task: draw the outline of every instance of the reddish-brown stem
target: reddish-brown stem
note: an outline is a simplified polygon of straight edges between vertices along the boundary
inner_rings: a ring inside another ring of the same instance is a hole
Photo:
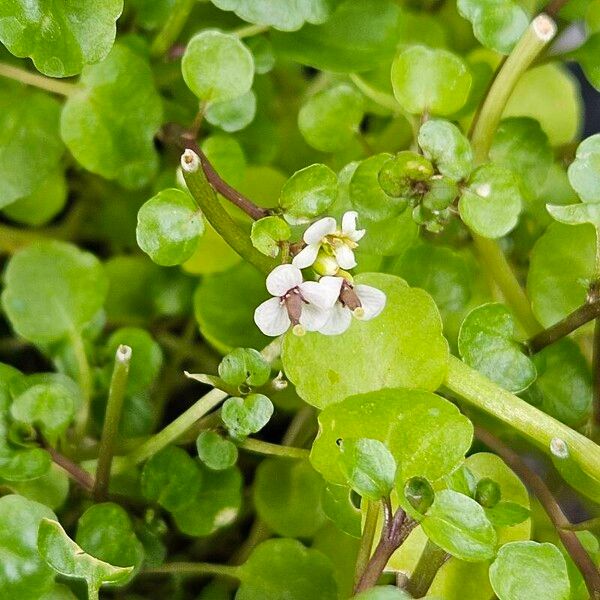
[[[549,489],[539,475],[530,469],[517,453],[507,446],[493,434],[484,428],[476,426],[475,431],[477,438],[501,457],[522,480],[538,499],[554,526],[565,548],[582,574],[591,597],[594,600],[600,599],[600,574],[594,563],[584,548],[574,531],[570,530],[571,524]]]
[[[562,8],[566,5],[569,0],[553,0],[549,2],[544,11],[547,14],[552,17],[556,17]]]
[[[81,487],[88,492],[92,492],[95,483],[93,477],[78,465],[60,453],[54,448],[45,444],[45,448],[50,455],[54,463],[61,467],[73,481],[77,483]]]

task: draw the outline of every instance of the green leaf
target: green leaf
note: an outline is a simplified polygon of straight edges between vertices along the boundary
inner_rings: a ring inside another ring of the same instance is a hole
[[[352,491],[346,486],[331,484],[327,484],[323,489],[321,501],[323,511],[327,517],[332,521],[338,529],[350,536],[357,538],[361,538],[361,511],[353,504],[351,495]]]
[[[568,175],[570,183],[583,201],[593,203],[600,202],[600,134],[596,134],[586,139],[578,146],[575,159],[568,169]]]
[[[257,393],[253,393],[244,398],[236,397],[228,398],[224,403],[221,410],[221,418],[225,426],[233,437],[242,439],[261,430],[268,422],[273,414],[274,408],[272,403],[268,397]]]
[[[503,54],[509,54],[528,26],[530,18],[518,2],[511,0],[458,0],[458,8],[461,15],[468,19],[472,23],[475,37],[485,46]]]
[[[481,236],[494,239],[507,235],[517,224],[522,206],[521,195],[517,181],[512,172],[504,168],[491,164],[486,164],[476,169],[471,176],[466,187],[463,192],[458,205],[461,218],[467,226]]]
[[[442,335],[440,316],[430,296],[424,291],[408,287],[402,279],[391,275],[370,273],[357,275],[355,283],[371,285],[383,291],[387,297],[386,307],[377,318],[369,321],[354,320],[346,332],[338,336],[326,336],[316,333],[308,333],[304,336],[287,335],[284,339],[282,361],[287,376],[296,386],[298,394],[308,403],[321,409],[354,394],[377,390],[386,387],[400,387],[436,390],[445,376],[449,346]]]
[[[414,46],[402,51],[393,61],[391,75],[394,94],[403,109],[412,114],[450,115],[460,110],[467,101],[472,82],[472,77],[467,65],[459,56],[445,50],[433,49],[422,46]]]
[[[56,510],[62,507],[67,499],[70,489],[68,476],[65,471],[53,462],[47,472],[41,476],[34,479],[23,481],[12,481],[0,479],[0,485],[23,497],[45,505],[53,510]]]
[[[535,381],[537,374],[534,363],[524,352],[524,348],[515,338],[515,322],[509,309],[498,303],[491,303],[480,306],[469,313],[463,322],[459,333],[458,346],[461,357],[468,365],[474,368],[502,387],[514,393],[520,392],[526,389]]]
[[[224,470],[234,466],[237,461],[238,455],[238,450],[234,443],[222,437],[217,433],[213,431],[203,431],[198,437],[196,441],[196,448],[200,459],[209,469],[217,471]]]
[[[258,515],[276,535],[291,537],[311,538],[325,522],[325,516],[321,507],[321,500],[324,484],[321,477],[306,460],[294,460],[287,458],[270,458],[261,462],[256,472],[253,488],[253,499]]]
[[[39,343],[58,341],[73,332],[79,331],[92,320],[101,307],[106,296],[108,283],[101,264],[92,254],[80,250],[74,246],[60,241],[49,240],[36,242],[17,252],[10,260],[4,275],[5,288],[2,294],[2,305],[15,331],[27,340]]]
[[[168,446],[150,458],[144,466],[141,477],[141,491],[145,498],[152,502],[156,502],[171,512],[183,509],[192,503],[202,486],[202,474],[197,463],[183,449],[173,446]]]
[[[91,506],[79,519],[75,541],[87,553],[100,560],[119,567],[129,567],[127,574],[131,573],[132,569],[136,571],[141,565],[144,559],[144,548],[134,533],[132,522],[126,511],[119,505],[108,502]]]
[[[547,205],[547,209],[551,216],[558,222],[569,225],[577,225],[589,223],[597,229],[600,229],[600,203],[587,203],[586,202],[568,205]]]
[[[253,54],[255,69],[256,74],[264,74],[270,72],[275,65],[276,59],[271,41],[265,36],[257,35],[246,39],[246,44]]]
[[[466,178],[470,175],[473,164],[473,155],[470,143],[457,126],[448,121],[432,119],[424,123],[419,130],[418,142],[425,156],[434,163],[440,173],[455,181],[459,181]]]
[[[32,2],[24,3],[19,0],[9,0],[0,6],[0,40],[11,53],[19,57],[30,57],[39,71],[51,77],[67,77],[79,73],[85,65],[101,61],[109,52],[114,42],[116,31],[116,21],[121,14],[124,0],[101,0],[90,5],[77,5],[64,1],[49,4],[44,0],[36,0]]]
[[[595,277],[594,272],[596,241],[595,230],[589,225],[568,226],[556,223],[550,226],[537,241],[531,253],[527,284],[527,289],[534,313],[544,327],[548,327],[559,321],[585,302],[588,286]]]
[[[452,555],[464,561],[475,562],[486,560],[494,556],[497,539],[496,534],[482,507],[472,499],[462,494],[449,490],[442,490],[436,494],[434,502],[420,524],[430,540]]]
[[[331,562],[319,551],[305,548],[301,543],[295,540],[283,538],[268,540],[257,546],[241,569],[241,585],[236,595],[236,600],[279,600],[284,597],[288,600],[305,600],[309,598],[319,598],[319,600],[338,600],[337,589]],[[293,580],[293,586],[288,585]]]
[[[384,586],[376,586],[370,589],[360,593],[353,597],[356,600],[411,600],[411,597],[409,593],[395,586],[389,585]],[[424,598],[430,598],[428,595]]]
[[[406,199],[418,195],[418,190],[415,190],[415,185],[429,180],[434,174],[434,170],[432,164],[425,158],[421,155],[411,151],[403,151],[398,153],[384,163],[378,175],[378,181],[381,187],[387,195],[393,198],[401,198]]]
[[[266,360],[257,350],[250,348],[236,348],[222,359],[218,369],[219,376],[230,385],[239,387],[244,385],[248,386],[259,387],[267,383],[269,379],[271,371],[271,366]]]
[[[357,493],[362,497],[377,501],[389,496],[393,487],[397,466],[393,456],[384,444],[380,440],[364,438],[346,438],[337,440],[340,451],[339,462],[340,470],[346,478],[346,483]]]
[[[503,502],[503,501],[490,508],[485,508],[486,515],[492,524],[496,527],[512,527],[522,523],[530,517],[530,510],[518,504],[511,502]]]
[[[58,573],[69,578],[84,579],[87,583],[90,598],[97,597],[98,591],[103,584],[121,585],[125,583],[133,571],[133,566],[125,567],[114,566],[98,559],[88,554],[69,538],[67,534],[58,522],[52,519],[44,518],[41,522],[39,529],[38,542],[38,547],[40,554],[49,565]]]
[[[56,172],[58,163],[64,151],[64,145],[59,136],[59,126],[60,104],[53,98],[42,92],[12,83],[2,81],[0,85],[0,207],[4,207],[35,192],[41,182]]]
[[[518,178],[523,198],[534,199],[540,195],[540,190],[546,181],[550,169],[553,163],[553,153],[548,141],[548,137],[541,128],[539,122],[527,117],[513,117],[502,121],[495,133],[489,155],[490,159],[493,163],[508,169]]]
[[[269,26],[282,31],[292,31],[300,29],[306,22],[316,24],[325,22],[329,16],[333,1],[329,0],[301,0],[292,4],[274,4],[269,0],[211,0],[215,6],[223,10],[234,11],[239,18],[254,24]]]
[[[254,247],[264,254],[273,258],[277,257],[280,251],[280,242],[289,240],[291,236],[291,230],[289,225],[281,218],[276,216],[267,216],[252,223],[251,236],[251,240]]]
[[[600,31],[596,30],[588,38],[584,44],[569,54],[569,58],[577,60],[580,64],[588,80],[595,89],[600,90],[600,68],[598,64],[597,56],[600,51]],[[590,15],[595,14],[590,4]],[[597,7],[595,7],[596,11],[597,14]],[[597,23],[597,15],[596,20]]]
[[[364,115],[365,107],[364,97],[355,89],[348,84],[338,84],[338,85],[317,93],[306,101],[300,109],[298,116],[298,126],[301,133],[309,145],[318,150],[325,152],[340,152],[349,146],[359,132],[359,127]]]
[[[23,393],[16,397],[11,406],[10,412],[14,419],[30,425],[40,430],[43,436],[51,445],[55,446],[57,442],[66,432],[73,419],[75,410],[73,399],[68,395],[62,385],[49,383],[32,386]]]
[[[352,396],[336,404],[328,406],[319,416],[320,429],[311,451],[310,460],[314,467],[330,482],[345,485],[347,480],[338,463],[339,449],[336,441],[362,437],[368,437],[383,442],[391,452],[398,466],[397,482],[402,486],[407,479],[417,476],[423,477],[433,482],[453,471],[463,460],[472,440],[473,428],[469,421],[452,403],[431,393],[418,390],[394,389],[384,389],[379,391]]]
[[[370,70],[381,64],[391,60],[395,52],[398,39],[398,32],[401,21],[401,11],[395,3],[389,0],[343,0],[337,7],[329,19],[322,25],[306,25],[296,32],[288,34],[273,32],[271,36],[277,54],[293,60],[322,70],[347,73]]]
[[[246,159],[243,148],[235,137],[225,134],[215,134],[204,139],[201,146],[202,150],[215,169],[226,182],[233,186],[239,186],[243,181],[246,168]]]
[[[154,262],[162,266],[171,266],[183,263],[191,257],[196,249],[198,241],[204,230],[204,223],[201,213],[189,194],[177,189],[171,188],[162,191],[144,204],[139,210],[136,234],[138,244],[142,250],[148,254]]]
[[[557,547],[549,543],[539,543],[530,541],[508,543],[499,549],[496,560],[492,563],[489,573],[491,584],[499,600],[529,600],[533,598],[544,598],[544,600],[568,600],[570,596],[570,585],[565,560]]]
[[[290,218],[294,222],[305,222],[325,212],[335,200],[338,192],[338,183],[336,174],[328,167],[322,164],[313,164],[294,173],[282,188],[279,203],[284,212],[285,216]]]
[[[0,597],[24,600],[36,600],[53,587],[55,574],[38,553],[37,542],[38,529],[43,519],[56,519],[55,514],[44,505],[17,495],[7,495],[0,498],[0,552],[2,556],[0,563]]]
[[[242,479],[239,469],[235,467],[220,471],[212,471],[200,465],[202,473],[202,485],[196,496],[192,498],[192,502],[182,509],[174,512],[172,516],[179,530],[186,535],[198,537],[207,536],[219,529],[229,525],[236,519],[241,505]]]
[[[221,102],[234,99],[244,95],[251,89],[254,76],[254,64],[251,52],[235,35],[227,34],[212,30],[206,30],[197,34],[188,42],[181,64],[182,73],[186,84],[195,95],[201,100],[209,102]]]
[[[252,122],[256,113],[256,97],[253,91],[251,90],[245,94],[233,99],[209,104],[206,110],[205,115],[206,120],[212,125],[219,127],[227,132],[235,132],[243,129]]]
[[[106,59],[97,65],[85,67],[82,73],[78,89],[67,98],[61,117],[61,136],[77,161],[86,169],[107,179],[116,180],[128,189],[139,188],[146,184],[156,171],[159,161],[152,141],[162,122],[162,104],[153,82],[153,77],[147,59],[124,44],[116,44]]]

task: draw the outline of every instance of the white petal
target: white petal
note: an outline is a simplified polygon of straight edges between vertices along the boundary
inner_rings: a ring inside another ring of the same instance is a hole
[[[343,214],[342,220],[342,233],[347,235],[353,233],[356,229],[356,221],[359,214],[355,211],[348,211]]]
[[[370,286],[358,284],[353,288],[358,297],[364,310],[364,315],[361,320],[368,320],[380,315],[386,304],[386,294],[380,290]]]
[[[320,308],[327,309],[331,308],[335,303],[339,296],[343,279],[340,277],[325,276],[320,278],[318,282],[307,281],[299,286],[301,292],[304,299]]]
[[[337,261],[339,265],[342,269],[351,269],[355,267],[357,263],[356,262],[353,251],[347,245],[343,244],[335,248],[335,256]]]
[[[361,240],[364,236],[366,232],[365,228],[360,230],[355,230],[355,231],[348,234],[347,233],[347,237],[356,243],[357,242]]]
[[[331,310],[328,311],[328,319],[324,325],[319,328],[319,332],[325,335],[337,335],[342,333],[347,330],[351,323],[352,317],[350,310],[346,308],[338,301]]]
[[[299,321],[302,326],[308,331],[318,331],[325,323],[329,316],[328,310],[319,307],[313,304],[303,304],[302,310]]]
[[[300,269],[306,268],[310,266],[315,262],[321,244],[309,244],[306,246],[293,258],[292,263],[295,266]]]
[[[272,298],[258,305],[255,311],[254,316],[255,323],[264,334],[270,336],[278,336],[286,332],[290,326],[291,322],[284,304],[280,302],[279,298]]]
[[[336,231],[337,225],[336,220],[332,217],[326,217],[317,221],[308,227],[303,236],[304,241],[308,244],[315,244],[320,243],[324,236],[334,233]]]
[[[293,265],[287,264],[276,266],[267,277],[266,282],[267,290],[274,296],[283,296],[291,289],[298,286],[302,282],[303,278],[299,268]]]

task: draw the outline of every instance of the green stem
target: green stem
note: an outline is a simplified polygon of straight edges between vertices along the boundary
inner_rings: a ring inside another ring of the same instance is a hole
[[[248,451],[261,454],[276,456],[294,459],[308,459],[310,451],[306,449],[280,445],[251,438],[248,438],[240,443],[239,447]]]
[[[249,236],[233,219],[221,205],[213,188],[209,183],[203,170],[200,158],[197,153],[188,148],[182,155],[181,163],[184,177],[189,190],[207,219],[220,236],[226,241],[235,252],[263,273],[268,274],[276,264],[273,260],[259,252],[252,244]]]
[[[451,355],[445,383],[446,388],[476,408],[496,418],[521,433],[535,443],[547,453],[550,453],[550,443],[556,438],[563,440],[567,445],[571,455],[587,474],[600,480],[600,447],[584,436],[497,385]]]
[[[249,37],[263,33],[269,30],[269,26],[265,25],[247,25],[249,26],[244,26],[232,31],[231,33],[241,39],[247,37]]]
[[[88,421],[91,400],[92,386],[92,377],[84,342],[80,332],[73,330],[70,335],[70,339],[77,366],[79,383],[83,397],[83,402],[75,421],[75,431],[77,439],[82,439],[86,433]]]
[[[237,579],[241,579],[241,568],[237,566],[216,564],[200,562],[179,562],[175,563],[167,563],[155,568],[145,569],[142,573],[151,575],[164,574],[169,574],[187,576],[223,576]]]
[[[369,563],[371,555],[379,517],[380,507],[380,503],[366,500],[367,504],[365,520],[356,562],[355,575],[355,585],[359,583]]]
[[[555,36],[557,30],[554,21],[546,15],[542,14],[534,19],[502,66],[482,106],[473,129],[472,144],[476,163],[481,164],[487,160],[492,141],[508,100],[521,76],[529,67],[534,60]]]
[[[437,573],[449,557],[448,553],[435,544],[431,540],[427,540],[418,562],[412,574],[406,587],[407,591],[415,598],[420,598],[426,595]]]
[[[153,40],[150,51],[153,58],[157,58],[163,56],[171,47],[174,44],[182,30],[197,0],[176,0],[175,4],[171,10],[169,16],[161,29]]]
[[[394,113],[403,113],[402,109],[394,97],[390,94],[381,91],[375,88],[366,81],[359,75],[355,73],[351,73],[349,76],[351,80],[364,95],[374,102]]]
[[[132,350],[129,346],[119,345],[115,355],[115,360],[109,392],[99,449],[94,494],[95,498],[100,500],[106,497],[109,486],[111,468],[115,443],[117,438],[129,372]]]
[[[77,85],[36,74],[20,68],[4,63],[0,63],[0,75],[20,82],[25,84],[45,90],[59,95],[68,96],[74,93],[77,89]]]

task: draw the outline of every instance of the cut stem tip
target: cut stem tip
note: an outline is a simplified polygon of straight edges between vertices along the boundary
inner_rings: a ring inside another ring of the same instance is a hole
[[[181,163],[182,169],[186,172],[191,173],[195,172],[200,168],[201,164],[199,156],[191,149],[187,148],[183,153],[181,157]]]

